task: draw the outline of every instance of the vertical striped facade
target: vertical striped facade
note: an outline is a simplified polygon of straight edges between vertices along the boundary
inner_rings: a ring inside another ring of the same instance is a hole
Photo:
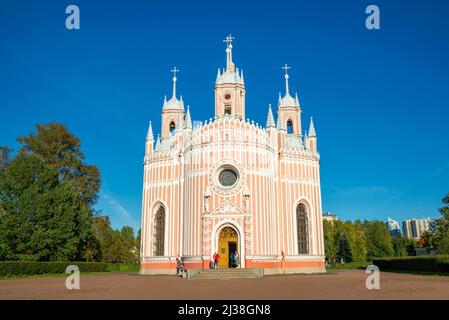
[[[175,90],[172,99],[164,102],[162,127],[172,131],[161,132],[162,139],[158,138],[155,147],[151,125],[147,138],[144,165],[142,213],[141,274],[176,274],[176,257],[181,256],[187,269],[208,268],[211,256],[218,251],[218,242],[221,230],[226,227],[232,227],[238,234],[237,249],[240,255],[240,268],[264,268],[266,273],[325,272],[319,163],[320,159],[317,149],[315,129],[312,122],[308,134],[301,134],[301,110],[297,96],[293,99],[287,90],[285,97],[279,97],[276,127],[270,107],[266,128],[244,119],[245,93],[243,74],[232,63],[232,45],[228,42],[227,51],[227,67],[218,73],[215,88],[215,117],[193,128],[189,109],[185,113],[183,101],[176,97]],[[306,232],[307,252],[299,252],[297,215],[299,205],[305,206],[307,218]],[[221,175],[225,171],[231,172],[232,185],[224,185]],[[163,212],[163,219],[156,220],[157,212]]]

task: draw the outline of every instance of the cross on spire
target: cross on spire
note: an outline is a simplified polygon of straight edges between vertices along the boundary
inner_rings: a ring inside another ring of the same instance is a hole
[[[173,73],[173,97],[176,97],[176,82],[177,80],[176,73],[180,71],[180,70],[175,67],[170,71]]]
[[[231,72],[233,72],[233,68],[232,55],[232,41],[236,38],[230,34],[227,36],[226,36],[225,40],[222,41],[227,44],[226,52],[227,56],[227,70],[231,70]]]
[[[292,68],[286,64],[281,68],[284,70],[285,70],[285,74],[284,78],[285,76],[286,88],[286,95],[289,95],[289,89],[288,78],[289,80],[288,70]]]
[[[286,64],[283,64],[285,65],[281,68],[284,70],[285,70],[285,74],[288,75],[288,70],[292,68]]]
[[[225,38],[226,39],[222,41],[226,43],[227,43],[227,47],[232,47],[232,41],[236,38],[230,34]]]

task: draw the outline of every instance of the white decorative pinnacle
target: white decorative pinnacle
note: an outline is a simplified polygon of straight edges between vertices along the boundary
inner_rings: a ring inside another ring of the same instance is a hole
[[[157,140],[156,142],[155,151],[159,151],[160,147],[160,135],[158,134]]]
[[[177,80],[176,73],[180,71],[180,70],[175,67],[170,71],[173,73],[173,97],[176,97],[176,82]]]
[[[152,123],[153,122],[149,121],[149,125],[148,129],[147,136],[146,140],[149,141],[154,141],[154,139],[152,127]]]
[[[190,112],[190,107],[188,104],[187,109],[187,110],[184,122],[184,128],[188,129],[192,129],[192,122]]]
[[[288,70],[292,68],[286,64],[281,68],[284,70],[285,70],[285,74],[284,78],[285,76],[286,88],[286,95],[289,95],[289,87],[288,78],[289,80]]]
[[[227,55],[227,70],[229,70],[232,64],[232,42],[235,38],[230,34],[222,41],[225,42],[227,45],[226,51]]]
[[[309,134],[307,134],[311,137],[316,137],[316,134],[313,121],[313,117],[310,118]]]
[[[277,129],[280,130],[284,130],[284,131],[286,130],[283,117],[282,113],[279,113],[278,111],[277,125]]]
[[[271,104],[269,104],[269,106],[267,118],[266,128],[275,127],[275,125],[272,109]]]

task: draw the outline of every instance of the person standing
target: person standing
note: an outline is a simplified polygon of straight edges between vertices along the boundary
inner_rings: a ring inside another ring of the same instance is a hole
[[[236,268],[239,268],[240,266],[240,257],[237,250],[236,252],[235,250],[235,262]]]
[[[231,252],[230,257],[230,266],[231,268],[235,268],[235,253],[233,252]]]
[[[177,275],[180,275],[181,273],[182,266],[182,262],[180,257],[178,254],[177,259]]]
[[[214,260],[214,256],[215,255],[211,256],[210,261],[210,269],[214,269],[215,267]]]
[[[219,264],[218,266],[220,257],[218,253],[219,252],[215,252],[213,259],[214,259],[214,265],[217,270],[219,268]]]

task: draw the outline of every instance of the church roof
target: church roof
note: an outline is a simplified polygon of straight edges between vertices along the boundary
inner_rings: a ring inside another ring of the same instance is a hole
[[[217,77],[216,80],[216,84],[233,83],[235,83],[244,84],[243,75],[243,70],[242,72],[241,70],[239,75],[239,70],[237,67],[236,71],[232,71],[223,69],[222,73],[220,73],[220,69],[218,69]]]

